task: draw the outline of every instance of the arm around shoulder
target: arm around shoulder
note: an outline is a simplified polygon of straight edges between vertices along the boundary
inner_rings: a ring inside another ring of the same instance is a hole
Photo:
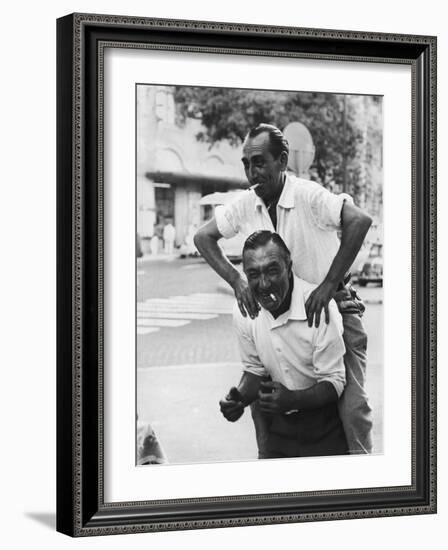
[[[196,246],[201,253],[201,247],[207,246],[208,241],[214,241],[216,242],[223,237],[222,236],[218,229],[217,224],[215,218],[212,218],[203,225],[198,229],[194,236],[194,242]]]
[[[361,231],[363,240],[373,221],[370,215],[355,205],[351,202],[345,201],[342,209],[341,218],[342,231],[344,232],[344,227],[355,225],[357,229]]]
[[[194,237],[194,242],[199,252],[216,273],[230,285],[234,291],[240,311],[245,316],[248,312],[252,319],[258,314],[258,305],[251,293],[246,280],[232,264],[223,252],[218,243],[219,239],[223,237],[219,229],[215,218],[212,218],[198,230]]]
[[[200,253],[212,268],[227,282],[232,286],[240,276],[238,272],[226,257],[219,246],[218,241],[223,237],[218,228],[215,217],[214,217],[198,229],[194,237],[194,243]]]
[[[337,286],[344,278],[354,261],[359,251],[372,222],[372,218],[364,211],[349,201],[344,201],[341,216],[341,227],[342,231],[341,238],[341,243],[338,252],[334,258],[324,282],[331,283],[336,291]]]

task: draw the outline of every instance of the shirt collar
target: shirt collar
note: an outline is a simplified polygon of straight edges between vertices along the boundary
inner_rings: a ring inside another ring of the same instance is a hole
[[[294,186],[295,184],[292,178],[286,172],[285,183],[281,195],[278,202],[278,206],[282,208],[287,209],[294,208],[295,204],[294,199]],[[263,200],[253,191],[255,195],[255,209],[265,207]]]
[[[294,286],[291,298],[291,303],[290,308],[276,319],[266,310],[262,309],[264,315],[270,320],[271,328],[275,328],[283,325],[290,321],[294,320],[303,321],[307,319],[305,304],[305,297],[303,284],[301,279],[294,275]]]
[[[283,190],[279,200],[278,205],[286,209],[293,208],[295,207],[294,194],[294,188],[295,184],[294,179],[290,177],[289,173],[285,173],[285,182]]]

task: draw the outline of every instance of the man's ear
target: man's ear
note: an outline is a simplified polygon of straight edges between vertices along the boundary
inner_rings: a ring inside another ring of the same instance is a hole
[[[280,167],[282,171],[285,171],[287,169],[288,161],[288,153],[285,152],[287,151],[282,151],[280,154],[279,161],[280,159]]]

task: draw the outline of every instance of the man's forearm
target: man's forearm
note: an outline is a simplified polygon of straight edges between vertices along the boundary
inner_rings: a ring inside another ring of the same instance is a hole
[[[259,307],[251,293],[246,279],[242,276],[238,270],[234,268],[219,246],[218,241],[222,236],[217,226],[216,220],[213,218],[199,229],[194,238],[195,245],[201,254],[215,271],[219,275],[231,286],[234,291],[239,309],[243,317],[249,316],[253,319],[258,315]]]
[[[330,267],[327,275],[325,281],[331,283],[336,286],[339,282],[343,281],[346,274],[354,262],[372,222],[371,218],[367,215],[363,213],[359,213],[347,220],[343,220],[341,242],[339,249]]]
[[[232,287],[234,283],[240,276],[239,272],[234,267],[222,251],[215,237],[199,231],[194,238],[194,242],[198,250],[207,262],[215,271],[219,275]]]
[[[331,382],[324,381],[316,384],[311,387],[304,390],[293,390],[295,404],[293,408],[300,410],[309,410],[323,407],[338,400],[338,395],[334,386]]]
[[[261,377],[248,372],[244,372],[237,388],[242,398],[243,403],[247,406],[248,405],[257,399],[259,390],[262,379]]]

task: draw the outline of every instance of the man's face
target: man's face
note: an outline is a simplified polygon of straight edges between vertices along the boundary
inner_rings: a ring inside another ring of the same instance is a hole
[[[264,202],[268,202],[277,196],[282,184],[281,173],[286,169],[287,157],[286,153],[281,153],[277,159],[274,158],[270,150],[270,139],[268,132],[264,132],[252,138],[247,138],[243,145],[243,153],[242,160],[247,178],[251,186],[257,184],[259,185],[254,191]]]
[[[284,253],[275,243],[269,242],[265,245],[254,249],[245,250],[243,257],[243,268],[247,278],[249,286],[255,298],[263,308],[271,312],[276,311],[285,299],[288,293],[290,283],[291,267],[291,260],[286,258]]]

